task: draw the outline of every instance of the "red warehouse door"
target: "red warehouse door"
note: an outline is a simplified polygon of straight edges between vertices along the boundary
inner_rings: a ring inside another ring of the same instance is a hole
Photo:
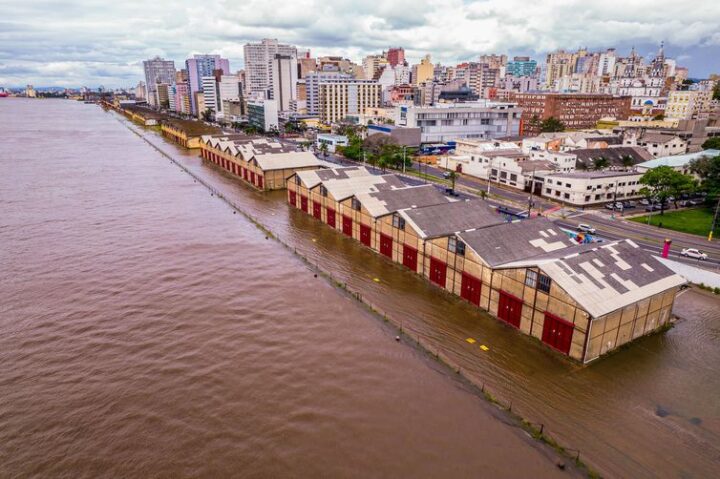
[[[326,212],[327,224],[333,228],[335,228],[336,227],[335,210],[334,210],[330,208],[326,208]]]
[[[317,219],[321,219],[321,205],[318,201],[313,201],[313,216]]]
[[[243,169],[243,179],[244,177],[245,181],[249,181],[248,174],[248,170],[244,168]]]
[[[260,189],[264,189],[264,177],[260,175],[258,175],[257,178],[257,185]]]
[[[522,312],[522,301],[519,299],[503,291],[500,291],[500,297],[498,311],[498,317],[502,320],[518,328],[520,327],[521,316]]]
[[[393,254],[393,242],[392,237],[381,233],[380,236],[380,253],[392,259]]]
[[[371,229],[368,225],[360,224],[360,240],[363,245],[370,247],[371,245]]]
[[[430,280],[434,283],[444,288],[446,284],[446,263],[439,260],[431,257],[430,266]]]
[[[297,196],[295,191],[289,191],[289,204],[293,206],[294,207],[296,207],[297,204],[296,199],[297,201]]]
[[[254,186],[256,182],[256,177],[255,172],[250,171],[250,181]]]
[[[353,235],[353,221],[351,217],[344,215],[343,214],[342,221],[342,230],[345,235],[352,237]]]
[[[403,265],[415,272],[417,272],[417,249],[414,248],[407,245],[403,245]]]
[[[474,304],[479,306],[480,302],[481,286],[481,280],[467,273],[463,272],[462,274],[461,295],[462,298]]]
[[[301,195],[300,199],[301,209],[302,211],[307,212],[308,212],[308,198],[305,196]]]
[[[569,354],[574,329],[574,325],[556,316],[546,312],[543,329],[542,341],[557,350],[565,354]]]

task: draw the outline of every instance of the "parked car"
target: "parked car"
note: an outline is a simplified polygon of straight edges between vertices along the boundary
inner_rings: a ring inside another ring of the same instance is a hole
[[[591,226],[587,224],[580,224],[577,226],[577,230],[588,233],[592,234],[596,234],[596,229]]]
[[[636,204],[634,201],[624,201],[623,203],[622,201],[623,208],[627,209],[634,208],[635,208]]]
[[[693,248],[686,248],[681,251],[681,255],[687,257],[694,258],[700,260],[705,260],[708,258],[707,254],[702,252],[697,249]]]
[[[646,205],[645,211],[651,212],[654,211],[659,211],[662,209],[660,204],[655,203],[647,206]]]
[[[605,203],[605,208],[610,210],[614,210],[616,208],[615,203],[607,203],[606,205]]]
[[[678,202],[678,206],[681,207],[693,206],[690,200],[682,200]]]
[[[639,203],[644,206],[646,206],[650,204],[650,201],[647,199],[641,199]]]
[[[449,179],[451,176],[451,172],[447,171],[445,171],[442,176],[444,177],[442,178]]]
[[[688,206],[693,206],[702,205],[703,203],[704,202],[700,199],[695,199],[691,200],[688,200]]]

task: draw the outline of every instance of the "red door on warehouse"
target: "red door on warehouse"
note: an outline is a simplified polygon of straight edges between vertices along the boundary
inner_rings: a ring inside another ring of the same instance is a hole
[[[366,246],[371,247],[371,229],[368,225],[360,224],[360,242]]]
[[[521,317],[522,311],[522,300],[501,290],[500,292],[499,304],[497,317],[519,329],[520,326]]]
[[[308,199],[306,196],[302,196],[301,194],[301,210],[305,212],[308,212]]]
[[[294,207],[296,207],[297,203],[297,199],[296,192],[294,191],[289,191],[289,204],[293,206]]]
[[[542,340],[544,343],[565,354],[569,354],[574,328],[573,324],[556,316],[546,312],[544,322]]]
[[[327,224],[333,228],[337,227],[336,226],[336,221],[335,210],[334,210],[330,208],[326,208],[326,212]]]
[[[317,219],[321,219],[321,205],[318,201],[313,201],[313,216]]]
[[[345,235],[352,237],[353,235],[353,221],[351,217],[344,215],[342,217],[342,230]]]
[[[467,273],[463,272],[462,274],[461,293],[461,297],[475,305],[479,306],[481,294],[481,280]]]
[[[415,272],[417,272],[417,249],[414,248],[407,245],[403,245],[403,265]]]
[[[431,257],[430,264],[430,280],[434,283],[444,288],[445,288],[446,284],[446,271],[447,267],[445,263],[435,258]]]
[[[380,253],[392,259],[393,243],[392,237],[381,233],[380,236]]]

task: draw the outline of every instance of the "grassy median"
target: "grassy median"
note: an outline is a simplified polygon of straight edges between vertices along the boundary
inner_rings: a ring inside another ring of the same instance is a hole
[[[662,215],[656,213],[651,216],[649,224],[667,229],[703,236],[707,236],[711,227],[714,211],[710,208],[701,207],[689,209],[671,211],[667,211]],[[629,220],[640,223],[648,224],[648,216],[633,217]]]

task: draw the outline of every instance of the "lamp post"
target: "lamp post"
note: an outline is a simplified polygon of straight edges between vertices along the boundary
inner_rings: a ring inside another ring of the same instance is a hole
[[[718,201],[716,205],[715,211],[710,231],[708,235],[708,241],[711,241],[717,221],[718,215],[718,213],[720,209],[720,195],[718,195]]]

